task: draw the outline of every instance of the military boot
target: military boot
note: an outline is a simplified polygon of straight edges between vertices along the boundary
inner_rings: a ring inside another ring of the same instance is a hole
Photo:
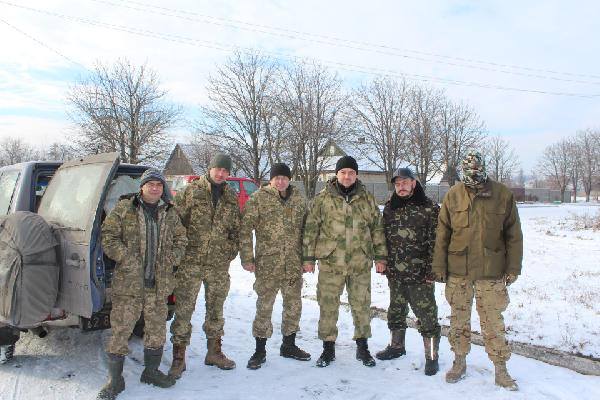
[[[447,372],[445,378],[447,383],[455,383],[459,381],[465,377],[466,373],[466,355],[460,355],[456,354],[455,357],[452,368]]]
[[[283,342],[280,348],[280,356],[287,358],[292,358],[296,360],[303,361],[307,361],[311,359],[311,355],[298,347],[295,343],[296,332],[291,334],[283,337]]]
[[[225,370],[229,370],[234,369],[236,365],[235,362],[226,357],[222,352],[221,348],[222,342],[221,337],[216,338],[207,338],[207,353],[205,359],[205,365],[216,366],[221,369]]]
[[[261,368],[262,364],[266,362],[266,350],[265,348],[267,339],[265,338],[255,337],[256,345],[254,354],[252,355],[247,364],[247,368],[254,370]]]
[[[125,356],[115,354],[107,353],[107,364],[109,375],[108,381],[100,391],[97,396],[97,400],[115,400],[119,393],[121,393],[125,388],[125,382],[122,374]]]
[[[360,338],[356,340],[357,347],[356,354],[356,359],[362,361],[363,365],[368,367],[372,367],[376,365],[375,361],[371,355],[368,349],[368,344],[366,338]]]
[[[405,339],[406,329],[396,329],[390,330],[391,336],[391,341],[384,350],[380,351],[376,353],[376,358],[382,360],[388,360],[395,359],[401,356],[406,354],[405,347]]]
[[[335,360],[335,341],[323,341],[323,351],[316,363],[316,367],[327,367],[331,362]]]
[[[144,348],[144,363],[145,367],[140,378],[140,382],[163,388],[167,388],[173,386],[176,382],[175,378],[161,372],[158,368],[161,362],[163,351],[163,347],[155,349]]]
[[[185,359],[186,347],[185,345],[181,345],[173,344],[173,359],[172,364],[168,372],[169,375],[176,379],[180,378],[186,369],[186,364]]]
[[[506,367],[506,362],[494,362],[495,370],[495,383],[496,385],[507,389],[512,391],[516,391],[519,389],[516,382],[509,374]]]
[[[438,356],[440,337],[435,337],[431,338],[423,337],[426,362],[424,371],[425,375],[430,376],[435,375],[439,371]]]

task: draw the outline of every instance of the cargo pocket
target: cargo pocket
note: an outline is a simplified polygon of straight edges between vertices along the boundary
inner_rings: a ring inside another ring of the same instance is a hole
[[[489,229],[502,231],[505,217],[505,210],[500,207],[495,207],[491,209],[486,210],[484,219],[485,227]]]
[[[486,247],[484,250],[484,267],[483,274],[485,278],[501,278],[505,271],[505,263],[506,259],[505,250],[493,250]]]
[[[460,247],[454,247],[453,248],[451,244],[448,249],[448,271],[449,273],[461,276],[467,276],[467,252],[468,248],[466,246]]]

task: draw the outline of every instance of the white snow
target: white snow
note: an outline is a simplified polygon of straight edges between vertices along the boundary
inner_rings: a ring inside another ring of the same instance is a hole
[[[440,353],[440,373],[433,377],[423,375],[423,354],[421,338],[415,330],[410,329],[407,335],[407,355],[397,360],[379,363],[373,368],[367,368],[355,360],[352,319],[348,310],[342,308],[338,325],[340,332],[336,348],[337,360],[325,369],[313,365],[322,348],[317,336],[318,305],[305,298],[298,344],[314,356],[308,363],[279,357],[281,301],[279,296],[273,314],[274,336],[267,344],[267,363],[260,369],[252,372],[244,367],[254,348],[251,329],[256,297],[252,289],[253,276],[242,270],[238,259],[231,264],[232,287],[225,308],[224,351],[237,362],[236,370],[224,371],[204,365],[205,339],[201,326],[204,315],[203,290],[200,295],[194,319],[194,332],[187,359],[187,370],[174,388],[160,389],[141,384],[138,380],[142,370],[142,341],[136,338],[129,343],[132,351],[125,364],[126,390],[119,399],[385,399],[409,398],[420,399],[600,399],[600,377],[584,376],[574,372],[515,355],[509,360],[509,370],[519,383],[521,390],[515,393],[498,388],[493,384],[493,367],[482,347],[474,345],[468,359],[467,378],[453,386],[444,382],[444,372],[451,366],[452,356],[446,339],[442,338]],[[600,352],[600,266],[599,232],[572,230],[572,213],[596,213],[599,207],[580,205],[564,205],[555,207],[520,207],[525,239],[525,255],[523,275],[510,289],[512,302],[505,316],[511,339],[542,344],[566,350],[577,350],[598,356]],[[25,333],[17,346],[16,357],[10,364],[0,366],[0,399],[93,399],[106,378],[103,345],[108,333],[82,334],[76,330],[56,329],[43,340]],[[372,322],[373,337],[369,342],[372,353],[383,348],[388,340],[386,322],[375,318]],[[388,302],[386,279],[373,273],[373,304],[386,307]],[[447,324],[448,307],[443,296],[443,285],[437,285],[441,321]],[[316,275],[306,275],[305,295],[315,294]],[[171,358],[171,345],[167,341],[162,370],[167,371]],[[478,321],[474,312],[473,329],[478,328]]]

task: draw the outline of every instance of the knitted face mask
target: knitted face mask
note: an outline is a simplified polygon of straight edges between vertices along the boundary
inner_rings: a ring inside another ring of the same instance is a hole
[[[485,161],[481,153],[477,152],[469,152],[462,162],[463,177],[463,181],[465,185],[473,187],[483,184],[487,179],[487,175],[485,169]]]

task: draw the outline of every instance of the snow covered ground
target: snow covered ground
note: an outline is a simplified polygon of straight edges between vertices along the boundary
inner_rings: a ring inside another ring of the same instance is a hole
[[[374,368],[363,367],[354,357],[355,346],[351,339],[353,330],[350,313],[343,309],[340,314],[336,361],[326,369],[316,368],[314,363],[322,348],[317,336],[318,308],[316,302],[305,299],[298,344],[313,355],[313,361],[300,362],[279,357],[281,304],[278,298],[274,312],[275,335],[267,344],[267,363],[257,371],[246,370],[245,366],[254,346],[251,329],[256,297],[252,290],[253,276],[242,270],[237,259],[231,266],[232,288],[225,309],[226,318],[224,351],[239,364],[234,371],[223,371],[204,365],[205,339],[200,327],[204,316],[202,292],[194,318],[194,333],[188,355],[188,370],[172,389],[158,389],[141,384],[138,380],[142,370],[142,343],[138,338],[131,341],[132,352],[125,364],[126,390],[119,399],[384,399],[409,398],[446,399],[600,399],[600,377],[590,377],[515,355],[509,362],[509,370],[520,384],[521,392],[508,392],[493,385],[493,366],[480,346],[474,346],[468,360],[467,378],[454,385],[445,384],[443,372],[450,367],[452,359],[447,340],[442,338],[440,353],[441,373],[433,377],[423,376],[422,342],[416,331],[410,329],[407,336],[407,355],[395,361],[378,363]],[[598,356],[600,352],[600,237],[598,232],[573,230],[573,214],[596,214],[600,207],[580,205],[566,205],[557,207],[520,207],[525,239],[525,255],[523,275],[510,289],[512,302],[506,315],[510,338]],[[0,367],[0,399],[93,399],[105,380],[106,371],[102,346],[107,332],[86,334],[64,329],[52,331],[45,340],[24,334],[12,363]],[[372,352],[383,348],[389,338],[385,321],[374,319],[372,323],[373,337],[369,342]],[[388,302],[385,278],[373,274],[373,303],[386,308]],[[448,308],[443,296],[443,285],[437,285],[441,321],[447,323]],[[315,294],[316,274],[306,277],[305,294]],[[162,369],[167,371],[171,358],[171,345],[167,343]],[[473,328],[479,328],[475,313]]]

